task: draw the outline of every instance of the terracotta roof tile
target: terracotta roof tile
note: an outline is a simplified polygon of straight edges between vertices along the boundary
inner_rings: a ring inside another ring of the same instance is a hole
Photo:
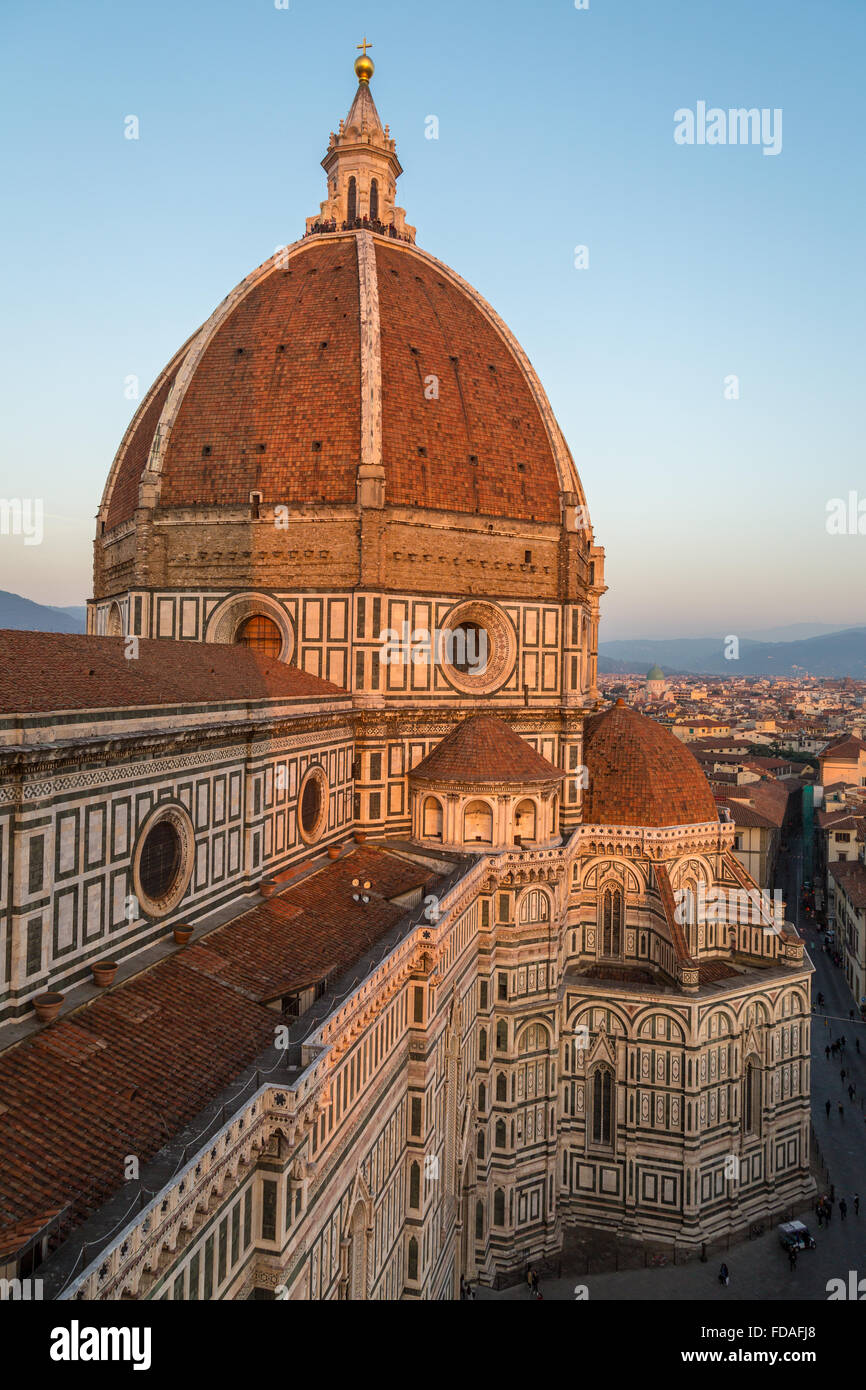
[[[139,639],[138,658],[126,659],[124,638],[86,636],[0,629],[0,714],[211,703],[211,702],[312,699],[347,695],[338,686],[245,647],[234,645]]]
[[[360,455],[361,391],[360,288],[355,234],[334,238],[309,238],[245,292],[212,334],[185,391],[165,447],[159,505],[166,508],[197,505],[248,506],[251,491],[260,491],[264,506],[316,502],[354,504]],[[523,366],[482,309],[450,276],[407,244],[393,245],[375,240],[381,337],[382,445],[387,503],[559,523],[561,515],[557,466],[542,416]],[[138,486],[171,385],[190,349],[187,343],[145,398],[119,451],[107,518],[107,530],[131,518],[138,503]],[[424,394],[427,377],[438,377],[438,397]]]
[[[631,825],[651,827],[697,824],[718,820],[718,812],[707,779],[687,745],[654,720],[621,703],[589,719],[585,725],[584,760],[589,778],[583,804],[583,821],[588,824]]]
[[[521,365],[477,304],[408,246],[377,244],[383,403],[383,457],[387,479],[386,494],[388,503],[552,522],[560,520],[558,473],[543,420]],[[432,374],[438,378],[438,399],[425,398],[425,379]]]
[[[5,1108],[0,1115],[0,1251],[19,1250],[51,1216],[69,1205],[73,1225],[98,1208],[123,1182],[123,1157],[134,1152],[144,1165],[272,1042],[280,1016],[262,1002],[344,971],[407,910],[390,900],[431,881],[426,868],[366,845],[323,867],[304,881],[104,993],[0,1055],[0,1090]],[[352,877],[371,880],[371,903],[366,906],[352,902]]]

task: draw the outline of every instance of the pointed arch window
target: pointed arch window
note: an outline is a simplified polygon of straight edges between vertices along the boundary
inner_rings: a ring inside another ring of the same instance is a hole
[[[420,1167],[417,1162],[413,1162],[410,1167],[409,1196],[409,1206],[416,1209],[420,1207]]]
[[[410,1281],[416,1281],[418,1278],[419,1256],[418,1240],[413,1236],[409,1239],[408,1248],[407,1276]]]
[[[613,1133],[613,1073],[609,1066],[603,1065],[596,1068],[592,1078],[592,1137],[595,1144],[611,1145]]]
[[[685,924],[687,929],[687,938],[689,949],[694,956],[697,952],[698,899],[696,885],[694,879],[690,878],[685,883],[683,887],[684,909]]]
[[[378,220],[379,210],[379,193],[377,180],[375,178],[371,180],[370,193],[370,220]]]
[[[350,1226],[351,1237],[350,1258],[350,1276],[349,1299],[353,1301],[366,1301],[367,1293],[367,1272],[368,1242],[366,1224],[366,1217],[362,1204],[357,1205]]]
[[[749,1057],[746,1062],[744,1071],[743,1082],[742,1124],[745,1134],[760,1134],[761,1096],[761,1075],[759,1066],[755,1057]]]
[[[350,225],[357,219],[357,189],[356,180],[353,175],[349,180],[348,187],[348,221]]]
[[[530,889],[522,898],[520,903],[519,918],[521,924],[526,923],[547,922],[550,918],[550,899],[546,893],[537,889]]]
[[[620,888],[606,887],[603,892],[601,905],[602,953],[606,956],[620,956],[622,952],[624,913],[623,893]]]
[[[504,1226],[505,1222],[505,1195],[504,1190],[497,1188],[494,1192],[493,1217],[493,1224],[497,1226]]]

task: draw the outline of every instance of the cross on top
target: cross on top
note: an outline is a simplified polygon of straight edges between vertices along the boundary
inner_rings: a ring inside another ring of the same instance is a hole
[[[362,44],[356,46],[358,50],[363,50],[363,56],[366,57],[367,49],[373,45],[368,42],[365,37]]]

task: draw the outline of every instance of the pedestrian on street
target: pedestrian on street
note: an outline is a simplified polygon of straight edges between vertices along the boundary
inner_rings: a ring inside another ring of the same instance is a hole
[[[840,1201],[839,1206],[840,1217],[843,1222],[846,1219],[847,1211],[847,1202],[843,1197]]]
[[[839,1100],[838,1108],[840,1120],[844,1120],[844,1108],[843,1103]]]
[[[796,1269],[797,1265],[797,1252],[795,1247],[791,1246],[788,1251],[789,1255],[789,1266],[792,1271]]]
[[[859,1194],[855,1192],[854,1196],[853,1201],[855,1216],[859,1217],[859,1211],[860,1203]]]
[[[849,1084],[848,1088],[849,1102],[852,1102],[854,1097],[854,1088],[853,1084]]]
[[[831,1103],[828,1098],[825,1103],[827,1118],[829,1119],[831,1107]]]
[[[539,1276],[537,1270],[533,1268],[531,1277],[532,1283],[532,1291],[535,1296],[538,1297],[539,1291]]]
[[[846,1076],[846,1071],[843,1067],[840,1072],[841,1078],[842,1083],[844,1084]]]
[[[726,1264],[722,1263],[720,1269],[718,1278],[721,1285],[728,1286],[730,1277],[728,1268]]]
[[[531,1296],[533,1292],[533,1271],[531,1267],[528,1267],[526,1277],[527,1286]]]
[[[819,1229],[821,1229],[823,1225],[823,1205],[820,1199],[816,1205],[816,1216]]]
[[[830,1048],[828,1044],[825,1048],[825,1055],[827,1060],[829,1061],[830,1055]]]

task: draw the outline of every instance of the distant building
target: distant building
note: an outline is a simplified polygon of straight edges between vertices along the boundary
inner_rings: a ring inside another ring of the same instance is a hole
[[[648,702],[660,701],[665,698],[668,690],[668,684],[663,672],[657,664],[652,664],[647,673],[645,688],[645,697]]]
[[[719,804],[727,807],[736,828],[734,853],[747,871],[763,889],[774,888],[783,827],[788,811],[790,789],[780,782],[768,779],[762,779],[730,787],[723,793],[717,793],[716,798]]]
[[[841,782],[861,786],[866,785],[866,743],[857,737],[846,734],[825,747],[819,758],[820,774],[819,781],[826,786]]]

